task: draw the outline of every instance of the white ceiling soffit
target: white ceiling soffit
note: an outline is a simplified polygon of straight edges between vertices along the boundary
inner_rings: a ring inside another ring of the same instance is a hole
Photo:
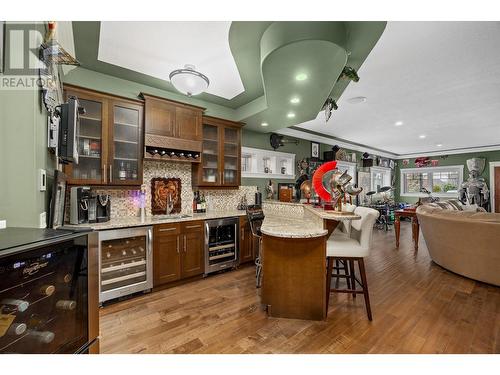
[[[231,22],[101,22],[98,56],[98,60],[168,81],[170,72],[176,69],[183,68],[185,64],[195,65],[196,70],[206,75],[210,79],[210,84],[206,92],[226,99],[231,99],[244,91],[244,87],[229,47],[228,36]]]
[[[402,155],[496,145],[500,143],[500,22],[389,22],[379,41],[358,72],[361,80],[357,83],[350,83],[338,102],[339,109],[333,113],[329,123],[325,124],[323,113],[319,114],[317,119],[298,125],[299,127]],[[366,103],[350,104],[346,100],[360,96],[368,97]],[[402,121],[403,125],[395,126],[396,121]]]

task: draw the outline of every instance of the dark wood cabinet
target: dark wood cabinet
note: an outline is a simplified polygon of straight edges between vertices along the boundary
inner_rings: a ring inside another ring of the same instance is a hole
[[[173,138],[192,141],[201,141],[202,135],[202,115],[204,108],[189,105],[142,93],[145,101],[145,134]]]
[[[191,222],[183,223],[182,228],[182,233],[183,251],[181,254],[181,277],[186,278],[202,274],[204,273],[204,238],[203,221]]]
[[[169,283],[180,279],[181,275],[180,254],[180,224],[162,224],[154,226],[153,241],[154,245],[153,256],[153,276],[154,286],[157,286]]]
[[[154,286],[156,287],[180,280],[200,275],[204,273],[204,236],[203,221],[190,221],[190,222],[170,224],[163,224],[155,225],[154,230],[154,252],[153,257],[154,267]]]
[[[240,250],[239,259],[239,263],[241,264],[249,262],[254,261],[255,257],[254,246],[254,241],[249,222],[247,217],[242,216],[240,219],[240,241],[239,252]]]
[[[193,185],[197,187],[234,188],[239,187],[241,179],[241,130],[242,124],[226,120],[208,116],[203,116],[202,135],[202,152],[201,163],[193,166]]]
[[[65,96],[76,96],[81,104],[85,109],[85,114],[80,116],[80,128],[77,139],[79,162],[70,164],[64,166],[64,171],[68,178],[68,183],[73,185],[137,186],[142,184],[143,176],[143,103],[85,89],[66,85],[65,90]]]

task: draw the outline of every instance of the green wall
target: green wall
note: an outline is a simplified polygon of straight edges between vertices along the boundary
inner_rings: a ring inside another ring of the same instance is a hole
[[[47,134],[46,123],[47,119],[45,109],[42,108],[41,97],[38,89],[33,88],[28,90],[0,90],[0,212],[0,219],[7,219],[7,226],[39,227],[39,214],[47,211],[47,193],[39,191],[37,184],[38,169],[43,168],[50,174],[56,166],[55,160],[48,153],[46,145]],[[43,33],[45,32],[44,24],[37,24],[37,29]],[[6,50],[10,48],[8,38],[6,38]]]
[[[480,152],[457,154],[453,154],[445,156],[433,156],[429,158],[439,160],[438,166],[464,165],[464,180],[468,179],[468,170],[466,164],[466,160],[476,157],[486,159],[485,168],[482,175],[486,180],[488,184],[490,183],[489,168],[489,162],[500,161],[500,150],[494,150],[496,151]],[[396,201],[411,203],[415,203],[418,201],[418,197],[400,197],[400,169],[409,168],[415,168],[415,163],[414,165],[415,158],[411,158],[408,166],[402,166],[402,160],[398,160],[396,170],[396,192],[395,197]]]

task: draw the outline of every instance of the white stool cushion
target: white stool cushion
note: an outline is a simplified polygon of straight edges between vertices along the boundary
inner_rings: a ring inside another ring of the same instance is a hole
[[[364,257],[368,256],[369,252],[369,248],[363,248],[359,242],[355,239],[351,238],[346,235],[331,236],[327,243],[327,256],[330,257]]]

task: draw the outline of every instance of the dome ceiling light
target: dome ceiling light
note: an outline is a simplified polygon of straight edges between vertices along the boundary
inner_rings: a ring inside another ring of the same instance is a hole
[[[190,97],[196,95],[203,93],[208,87],[210,82],[208,78],[203,74],[195,70],[195,65],[186,64],[183,69],[178,69],[171,72],[169,76],[170,81],[175,88],[180,92]]]

